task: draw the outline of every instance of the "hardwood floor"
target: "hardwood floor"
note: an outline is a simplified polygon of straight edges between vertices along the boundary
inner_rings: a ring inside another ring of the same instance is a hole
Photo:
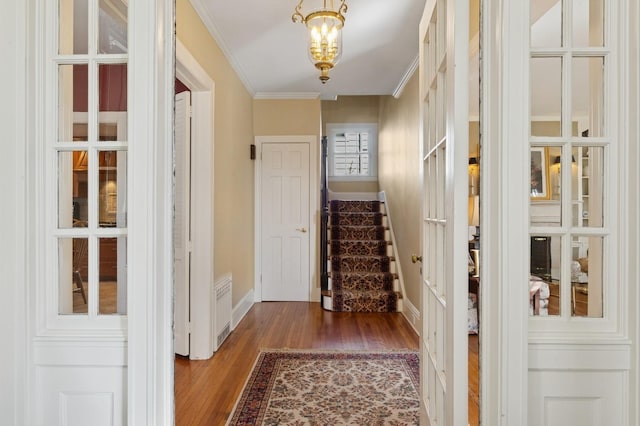
[[[191,361],[183,357],[177,357],[175,363],[175,399],[176,425],[224,425],[234,406],[261,348],[268,349],[286,348],[299,349],[389,350],[396,349],[419,350],[419,338],[403,316],[398,313],[379,314],[327,312],[322,309],[319,303],[293,302],[265,302],[256,304],[252,308],[211,359],[202,361]]]
[[[479,336],[471,333],[468,337],[468,378],[469,382],[468,403],[468,420],[469,426],[479,426],[479,405],[480,401],[479,392]]]
[[[99,314],[106,315],[115,314],[117,311],[117,281],[109,280],[100,281],[99,288],[99,297],[98,301],[99,305]],[[73,313],[77,314],[88,313],[88,306],[79,292],[73,292]],[[89,297],[89,289],[85,281],[84,286],[85,293],[87,298]]]

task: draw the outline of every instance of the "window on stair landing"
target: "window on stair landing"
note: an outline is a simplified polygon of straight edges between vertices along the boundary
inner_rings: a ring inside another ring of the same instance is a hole
[[[377,125],[373,123],[348,123],[346,124],[327,124],[327,132],[329,144],[328,150],[329,176],[331,180],[337,181],[360,180],[377,180]]]

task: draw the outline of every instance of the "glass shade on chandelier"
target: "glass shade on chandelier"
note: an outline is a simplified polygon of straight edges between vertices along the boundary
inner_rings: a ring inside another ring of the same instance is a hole
[[[329,72],[339,60],[342,54],[342,30],[344,23],[344,14],[347,10],[347,6],[345,0],[341,0],[338,8],[334,8],[334,0],[311,0],[321,3],[321,7],[313,10],[305,16],[302,12],[302,8],[304,0],[300,0],[292,17],[294,23],[300,22],[306,24],[309,36],[308,45],[308,54],[311,61],[320,72],[319,78],[324,85],[330,78],[328,74]]]

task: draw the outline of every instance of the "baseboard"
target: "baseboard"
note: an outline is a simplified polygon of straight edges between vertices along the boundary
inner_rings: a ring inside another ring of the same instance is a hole
[[[420,319],[420,312],[406,297],[403,301],[403,309],[402,313],[410,324],[418,336],[421,334],[418,328]]]
[[[241,321],[248,312],[254,303],[254,290],[252,289],[249,291],[245,295],[235,307],[233,307],[232,314],[232,330],[236,328],[237,324]]]

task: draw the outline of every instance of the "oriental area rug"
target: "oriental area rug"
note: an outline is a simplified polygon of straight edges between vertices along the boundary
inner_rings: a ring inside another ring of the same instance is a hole
[[[231,426],[252,425],[419,425],[420,416],[419,393],[419,357],[417,352],[405,351],[381,352],[299,351],[279,350],[275,351],[262,351],[259,355],[242,393],[227,424]]]

